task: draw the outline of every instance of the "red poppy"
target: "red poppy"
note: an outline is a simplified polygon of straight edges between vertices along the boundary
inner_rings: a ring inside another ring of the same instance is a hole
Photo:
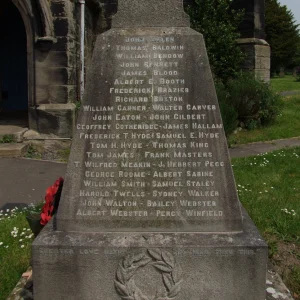
[[[61,190],[63,185],[64,179],[61,177],[55,181],[55,183],[46,190],[45,201],[46,201],[42,208],[41,216],[41,220],[40,221],[41,225],[46,225],[54,214],[56,209],[57,209],[60,198]]]
[[[41,217],[40,224],[42,225],[46,225],[48,223],[52,216],[47,214],[48,213],[41,213]]]

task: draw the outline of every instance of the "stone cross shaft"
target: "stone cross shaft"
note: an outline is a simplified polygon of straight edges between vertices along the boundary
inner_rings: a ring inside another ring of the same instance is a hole
[[[113,18],[113,23],[112,27],[116,28],[157,27],[190,27],[189,16],[184,12],[183,5],[183,0],[118,0],[118,12]]]

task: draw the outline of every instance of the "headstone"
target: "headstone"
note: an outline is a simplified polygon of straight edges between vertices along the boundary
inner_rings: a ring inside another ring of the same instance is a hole
[[[297,72],[297,68],[296,66],[293,70],[293,77],[297,78],[296,77],[298,76]]]
[[[35,300],[61,299],[142,300],[158,299],[194,300],[198,299],[247,300],[264,300],[267,256],[267,247],[254,225],[240,205],[237,194],[215,90],[202,35],[189,28],[189,21],[182,8],[182,0],[120,0],[117,14],[113,19],[113,28],[97,38],[92,63],[88,71],[85,98],[78,118],[60,206],[57,217],[42,231],[33,244],[33,267]]]
[[[285,76],[285,70],[282,66],[280,69],[279,77],[282,78]]]

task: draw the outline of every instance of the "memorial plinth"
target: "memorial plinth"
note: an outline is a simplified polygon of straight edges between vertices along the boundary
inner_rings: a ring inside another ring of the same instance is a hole
[[[156,0],[148,1],[124,0],[119,2],[119,10],[113,21],[113,29],[99,36],[96,43],[91,65],[88,72],[85,97],[79,114],[58,215],[35,240],[33,247],[34,288],[35,300],[60,299],[147,300],[178,299],[265,300],[267,248],[252,222],[241,207],[238,199],[217,99],[202,35],[189,28],[189,21],[182,8],[182,0]]]

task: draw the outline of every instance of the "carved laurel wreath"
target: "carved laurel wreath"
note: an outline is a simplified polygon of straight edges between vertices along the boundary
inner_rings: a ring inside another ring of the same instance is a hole
[[[115,287],[122,300],[170,300],[175,298],[179,293],[181,289],[182,276],[182,272],[181,268],[174,258],[172,254],[162,249],[157,248],[155,249],[149,249],[141,251],[142,252],[127,255],[120,264],[117,270],[116,274]],[[149,264],[159,270],[162,275],[162,279],[166,290],[164,295],[157,295],[151,299],[143,294],[141,290],[136,286],[133,278],[139,268],[144,267]]]

